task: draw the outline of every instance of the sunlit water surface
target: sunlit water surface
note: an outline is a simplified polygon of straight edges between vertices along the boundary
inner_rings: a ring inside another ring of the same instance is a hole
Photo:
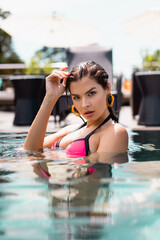
[[[58,151],[54,152],[46,148],[43,153],[39,152],[25,152],[22,147],[27,133],[0,133],[0,240],[17,239],[68,239],[107,239],[140,240],[145,239],[160,240],[160,132],[156,131],[141,131],[139,132],[129,132],[130,138],[128,157],[128,162],[123,161],[122,156],[112,164],[108,164],[108,160],[101,163],[98,160],[91,163],[81,158],[78,159],[66,157],[62,151]],[[90,168],[90,174],[87,173]]]

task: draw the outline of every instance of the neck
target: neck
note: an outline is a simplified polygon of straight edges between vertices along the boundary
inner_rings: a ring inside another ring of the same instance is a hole
[[[110,113],[108,109],[109,108],[106,108],[103,114],[97,119],[93,121],[87,121],[87,127],[90,127],[92,125],[96,127],[102,123],[109,115]]]

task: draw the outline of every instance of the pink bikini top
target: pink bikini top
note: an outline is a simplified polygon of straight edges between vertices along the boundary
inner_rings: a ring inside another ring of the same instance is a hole
[[[111,116],[110,114],[99,126],[90,133],[84,138],[75,140],[69,144],[65,150],[66,154],[70,155],[85,156],[89,155],[90,151],[89,146],[89,139],[91,136],[93,134],[104,124],[110,120]],[[59,144],[60,146],[60,142],[62,139],[62,138],[60,139],[56,142],[55,143],[52,148],[53,149],[55,150],[56,149],[60,147]],[[88,123],[85,123],[77,129],[75,130],[77,130],[85,126]]]

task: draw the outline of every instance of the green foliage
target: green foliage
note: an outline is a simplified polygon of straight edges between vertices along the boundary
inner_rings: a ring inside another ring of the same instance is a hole
[[[61,48],[52,48],[44,47],[39,50],[35,52],[35,54],[31,59],[28,67],[25,72],[27,74],[49,74],[52,72],[53,68],[52,64],[55,62],[62,62],[66,60],[66,54],[65,49]]]
[[[42,60],[44,60],[48,62],[50,61],[53,62],[65,62],[66,60],[66,52],[65,48],[56,48],[46,47],[42,47],[41,49],[36,52],[40,52],[39,51],[41,52],[41,56]]]
[[[152,55],[148,53],[147,49],[143,57],[143,68],[144,70],[148,70],[153,71],[160,70],[160,50],[156,50]]]
[[[64,62],[66,59],[66,52],[64,48],[54,48],[42,47],[41,49],[37,51],[31,59],[28,68],[25,70],[20,70],[23,72],[27,74],[49,74],[52,72],[53,68],[52,63],[55,62]],[[0,30],[0,63],[23,63],[23,62],[16,53],[13,48],[12,43],[12,39],[10,35],[9,35],[1,29]],[[0,18],[4,19],[10,15],[10,12],[6,11],[2,11],[2,9],[0,9]],[[10,70],[6,72],[5,71],[7,70],[0,70],[0,73],[10,73]]]
[[[53,63],[49,60],[50,61],[43,61],[41,55],[42,57],[42,53],[41,51],[37,51],[33,57],[31,59],[28,67],[25,72],[27,74],[50,74],[52,72],[53,68],[51,65]]]
[[[12,40],[11,36],[6,33],[6,32],[1,29],[0,30],[0,63],[23,63],[23,62],[20,58],[16,53],[14,49],[13,50]],[[0,9],[0,19],[3,19],[10,15],[10,12],[6,11],[2,11],[2,9]],[[0,70],[0,73],[5,73],[6,70]],[[9,73],[9,72],[10,71],[6,72]]]
[[[23,63],[23,62],[13,49],[12,40],[11,36],[6,33],[6,32],[1,29],[0,30],[0,63]],[[0,9],[0,18],[4,19],[5,18],[11,14],[7,11],[2,11],[2,9]]]

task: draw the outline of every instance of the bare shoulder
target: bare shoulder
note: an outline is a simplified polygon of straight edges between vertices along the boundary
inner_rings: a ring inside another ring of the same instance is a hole
[[[127,129],[125,127],[118,123],[115,123],[111,125],[106,128],[105,127],[102,133],[102,135],[106,136],[107,133],[107,135],[110,134],[114,134],[112,135],[117,137],[119,136],[123,136],[123,135],[127,137],[128,135]]]
[[[128,133],[126,128],[121,125],[117,123],[115,123],[108,127],[104,129],[104,130],[101,135],[100,140],[99,146],[98,150],[100,151],[115,152],[126,152],[128,148]]]
[[[117,123],[113,125],[113,132],[115,133],[116,137],[127,137],[128,139],[128,133],[126,128],[118,123]]]

